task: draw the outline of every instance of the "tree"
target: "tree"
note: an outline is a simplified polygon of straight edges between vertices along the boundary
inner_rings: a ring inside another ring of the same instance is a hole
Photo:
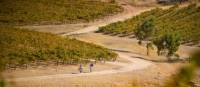
[[[168,33],[164,35],[159,38],[154,40],[154,44],[155,44],[158,50],[157,52],[159,56],[161,53],[161,51],[167,51],[167,56],[169,57],[173,56],[178,49],[180,45],[180,40],[181,42],[180,36],[176,33]]]
[[[159,38],[154,39],[153,44],[154,42],[154,44],[157,48],[157,53],[160,57],[162,51],[165,49],[165,42],[163,38],[164,37]]]
[[[154,17],[150,17],[149,19],[144,21],[137,29],[135,33],[136,38],[140,41],[137,43],[142,44],[142,40],[150,40],[150,42],[148,42],[146,46],[147,50],[147,55],[149,55],[150,48],[151,49],[153,49],[153,43],[152,45],[151,40],[154,34],[155,28],[154,21]]]
[[[181,40],[179,35],[176,33],[172,34],[168,34],[164,36],[164,39],[166,43],[166,45],[165,45],[168,50],[168,56],[172,56],[178,49],[180,45],[180,40]]]
[[[142,40],[144,40],[151,39],[151,38],[154,34],[155,27],[154,22],[154,18],[152,17],[142,23],[137,29],[135,33],[136,38],[139,40],[139,44],[142,44]]]

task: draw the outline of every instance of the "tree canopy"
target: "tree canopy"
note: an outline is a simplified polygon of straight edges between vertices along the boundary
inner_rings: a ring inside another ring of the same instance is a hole
[[[151,39],[154,33],[155,28],[154,21],[153,17],[150,18],[145,21],[140,25],[138,27],[135,33],[136,38],[140,41],[144,40]]]
[[[159,56],[163,50],[164,51],[166,52],[167,50],[167,55],[170,56],[174,55],[174,54],[178,49],[179,48],[181,39],[179,35],[177,34],[179,33],[168,33],[164,35],[159,38],[155,39],[153,42],[156,46],[158,50],[157,52]]]

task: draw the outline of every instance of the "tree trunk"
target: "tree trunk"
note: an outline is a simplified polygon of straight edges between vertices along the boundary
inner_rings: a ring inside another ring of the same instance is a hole
[[[147,47],[147,54],[149,57],[149,51],[150,51],[149,47]]]
[[[138,43],[140,45],[142,45],[142,41],[140,39]]]

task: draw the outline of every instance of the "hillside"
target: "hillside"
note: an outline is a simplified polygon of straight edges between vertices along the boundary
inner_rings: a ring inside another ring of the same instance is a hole
[[[117,13],[122,11],[122,8],[115,3],[107,2],[102,2],[97,0],[93,1],[89,0],[1,0],[0,3],[0,23],[9,24],[19,25],[34,24],[54,24],[69,23],[86,22],[91,21],[98,18],[108,15]]]
[[[181,36],[183,41],[188,42],[190,41],[197,42],[200,40],[199,35],[200,37],[200,28],[199,30],[200,24],[200,19],[199,21],[200,15],[200,7],[193,4],[191,5],[187,6],[189,7],[180,8],[177,6],[172,7],[168,9],[165,9],[157,8],[150,11],[145,12],[139,15],[132,17],[132,18],[125,21],[122,21],[114,23],[111,24],[103,27],[100,27],[98,32],[115,35],[126,36],[133,35],[135,31],[137,28],[137,26],[144,22],[147,19],[151,17],[155,18],[155,23],[156,31],[154,36],[157,37],[158,37],[168,32],[178,32]]]
[[[52,34],[46,33],[42,33],[34,31],[30,31],[23,29],[17,29],[17,28],[1,26],[0,33],[0,51],[1,49],[0,55],[1,59],[2,59],[0,63],[5,63],[7,68],[18,67],[24,67],[28,65],[37,65],[41,63],[49,63],[47,62],[58,64],[70,64],[85,63],[89,61],[91,59],[98,60],[102,59],[107,60],[115,60],[116,56],[118,55],[114,53],[105,48],[98,46],[93,44],[87,43],[73,39],[60,37]]]

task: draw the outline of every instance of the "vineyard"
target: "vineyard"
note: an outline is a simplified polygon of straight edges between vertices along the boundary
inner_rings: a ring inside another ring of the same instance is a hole
[[[104,26],[99,28],[98,32],[101,32],[106,34],[119,35],[126,36],[133,35],[134,33],[137,29],[139,25],[140,25],[146,20],[150,18],[154,18],[155,29],[155,33],[154,37],[159,37],[167,33],[174,32],[179,33],[182,38],[183,41],[188,42],[198,42],[200,39],[200,19],[199,21],[200,15],[200,7],[195,4],[192,4],[187,7],[180,8],[178,5],[172,7],[168,9],[165,9],[157,8],[150,11],[144,12],[143,13],[125,21],[122,21],[110,24],[111,25]]]
[[[94,20],[94,19],[102,17],[108,15],[117,13],[122,11],[122,8],[115,3],[111,2],[106,2],[86,0],[1,0],[0,3],[0,23],[9,24],[19,25],[34,24],[54,24],[67,23],[86,22]]]
[[[118,55],[105,48],[89,43],[87,43],[73,39],[60,37],[52,34],[46,33],[41,33],[34,31],[30,31],[23,29],[19,29],[11,27],[6,26],[1,26],[0,33],[0,50],[1,50],[0,54],[1,60],[0,58],[1,67],[2,69],[2,65],[6,65],[6,68],[19,67],[25,67],[29,65],[34,64],[38,65],[38,63],[47,63],[49,62],[57,64],[70,64],[85,63],[89,62],[90,59],[97,60],[107,60],[111,61],[116,59],[117,56]]]

